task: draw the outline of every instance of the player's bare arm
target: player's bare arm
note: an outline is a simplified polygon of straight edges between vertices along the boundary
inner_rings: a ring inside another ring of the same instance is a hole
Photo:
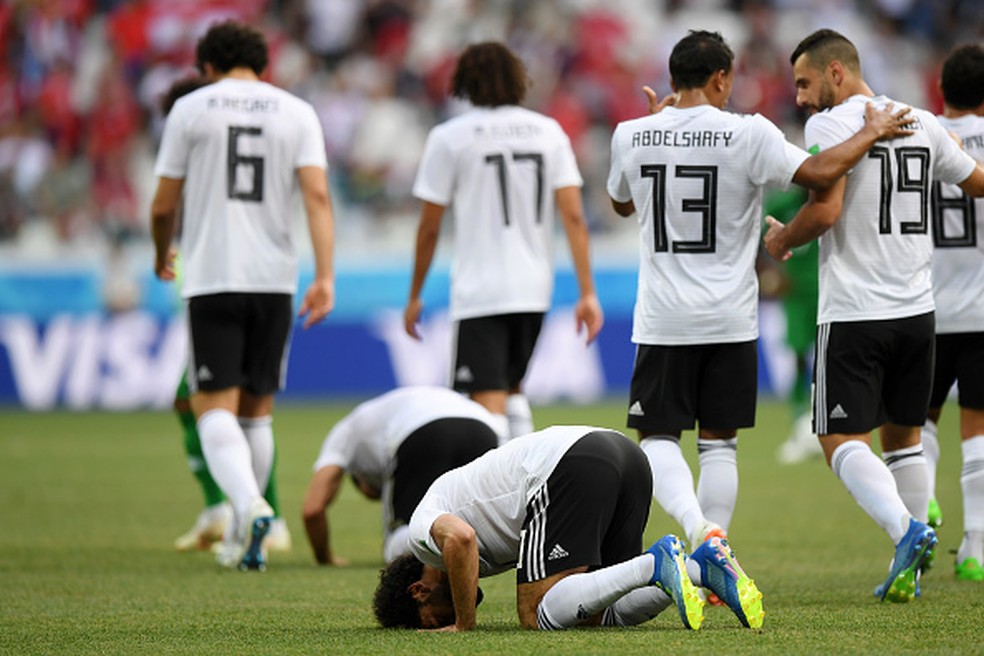
[[[809,201],[804,204],[788,224],[783,224],[770,215],[766,217],[768,229],[764,239],[765,247],[772,257],[779,261],[788,260],[792,255],[792,249],[814,240],[831,228],[840,217],[846,183],[842,177],[831,189],[811,192]]]
[[[455,624],[447,630],[464,631],[474,629],[476,622],[476,611],[479,571],[479,561],[477,540],[474,528],[459,517],[445,513],[437,518],[431,528],[431,535],[441,550],[446,573],[448,577],[455,614]]]
[[[847,140],[804,161],[794,175],[793,182],[812,189],[824,189],[830,187],[859,161],[877,141],[897,138],[911,135],[913,131],[907,128],[915,119],[910,114],[911,108],[905,107],[895,112],[891,102],[881,111],[869,102],[866,106],[864,127]]]
[[[404,311],[404,324],[405,332],[414,339],[421,340],[417,327],[423,307],[423,303],[420,297],[425,279],[430,268],[439,238],[441,222],[443,218],[445,207],[425,200],[422,205],[416,241],[414,266],[408,303]]]
[[[590,266],[589,245],[589,233],[584,215],[580,188],[576,186],[559,188],[555,194],[557,207],[562,218],[571,254],[580,293],[579,299],[575,309],[576,329],[579,334],[586,328],[586,343],[592,343],[602,328],[604,321],[603,311],[596,294]]]
[[[171,178],[162,177],[158,179],[158,184],[151,207],[151,231],[155,249],[154,271],[158,278],[165,281],[174,281],[176,274],[174,268],[176,252],[172,244],[175,233],[177,212],[182,198],[183,180]]]
[[[306,291],[299,309],[299,316],[304,318],[303,326],[305,329],[323,320],[333,310],[335,298],[333,260],[334,238],[334,221],[331,201],[325,170],[319,167],[300,167],[297,171],[298,180],[305,208],[314,255],[315,272],[313,281]]]
[[[330,528],[326,511],[336,496],[344,477],[344,470],[336,465],[330,465],[318,469],[313,476],[302,507],[302,515],[307,536],[317,562],[322,565],[344,566],[348,564],[347,560],[334,554],[330,542]]]
[[[957,186],[968,195],[972,197],[980,197],[984,196],[984,165],[979,161],[971,175]]]

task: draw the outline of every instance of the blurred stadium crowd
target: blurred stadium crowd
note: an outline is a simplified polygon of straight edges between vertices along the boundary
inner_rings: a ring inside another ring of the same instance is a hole
[[[194,44],[210,23],[232,16],[262,28],[272,48],[268,80],[311,101],[324,124],[340,242],[349,253],[359,243],[410,239],[417,207],[409,193],[428,128],[460,109],[446,94],[453,59],[468,42],[491,39],[506,41],[526,62],[534,84],[526,104],[558,119],[573,140],[585,180],[585,201],[592,229],[599,238],[628,231],[634,251],[634,222],[619,222],[609,208],[604,188],[611,131],[617,122],[646,111],[640,85],[653,84],[661,96],[669,91],[666,63],[670,47],[692,27],[721,31],[737,53],[737,75],[731,110],[761,113],[778,123],[795,142],[803,119],[794,107],[788,55],[799,39],[817,27],[837,28],[857,44],[874,90],[937,111],[943,107],[935,85],[941,60],[955,43],[984,38],[984,3],[976,0],[401,0],[3,0],[0,17],[0,252],[41,260],[76,256],[101,257],[112,247],[149,246],[147,215],[155,154],[162,123],[158,99],[172,82],[193,73]]]

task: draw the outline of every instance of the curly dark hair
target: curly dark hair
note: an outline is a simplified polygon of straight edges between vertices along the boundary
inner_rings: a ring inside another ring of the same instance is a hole
[[[733,64],[734,53],[719,33],[700,30],[691,30],[689,34],[678,42],[674,47],[669,58],[669,69],[674,87],[678,90],[695,89],[703,87],[711,76],[719,70],[730,72]]]
[[[169,113],[176,101],[180,98],[208,84],[208,80],[199,76],[194,76],[177,80],[171,86],[161,97],[160,104],[161,113],[165,116]]]
[[[234,68],[247,67],[259,76],[266,69],[268,62],[268,49],[263,35],[257,30],[247,25],[230,20],[213,25],[199,41],[196,48],[196,65],[199,71],[204,74],[204,64],[209,63],[218,73],[226,73]]]
[[[468,100],[475,106],[484,107],[494,107],[520,104],[524,98],[530,84],[525,66],[521,60],[500,42],[483,42],[468,46],[459,56],[451,84],[451,95]]]
[[[946,104],[954,109],[965,110],[977,109],[984,101],[984,46],[974,43],[959,46],[952,50],[943,64],[941,75],[941,89]]]
[[[408,592],[410,585],[419,580],[423,570],[423,563],[412,555],[408,554],[395,559],[384,569],[380,570],[380,580],[373,597],[373,609],[377,620],[383,628],[421,628],[421,621],[417,603]]]

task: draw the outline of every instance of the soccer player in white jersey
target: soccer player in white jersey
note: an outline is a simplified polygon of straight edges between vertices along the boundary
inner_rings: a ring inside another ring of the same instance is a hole
[[[567,236],[580,293],[575,309],[578,331],[585,327],[589,344],[602,328],[603,314],[595,292],[589,261],[589,239],[580,196],[581,178],[568,137],[556,121],[520,106],[529,84],[524,64],[500,42],[471,44],[459,57],[451,85],[451,95],[470,101],[474,108],[433,128],[428,137],[412,193],[422,201],[411,287],[404,315],[405,331],[420,340],[417,326],[422,310],[421,292],[436,249],[443,215],[449,207],[454,213],[454,247],[451,274],[450,314],[453,325],[452,385],[489,409],[513,436],[533,431],[531,411],[521,387],[552,294],[554,275],[553,259],[554,213],[559,212]]]
[[[412,512],[432,482],[444,472],[467,463],[498,445],[500,437],[493,428],[493,418],[485,408],[449,388],[420,386],[396,389],[362,403],[333,427],[322,444],[303,506],[303,517],[308,539],[317,562],[324,565],[345,565],[346,560],[335,555],[331,547],[329,526],[326,511],[337,495],[346,472],[350,474],[361,492],[371,499],[381,499],[383,504],[383,555],[387,563],[409,552],[408,527]]]
[[[754,425],[757,388],[758,289],[754,266],[758,246],[763,188],[769,185],[784,187],[794,182],[810,186],[829,185],[846,171],[878,137],[893,133],[900,118],[889,113],[873,114],[855,138],[839,150],[817,159],[786,141],[779,129],[761,115],[745,116],[723,111],[731,91],[734,73],[732,51],[717,32],[693,31],[676,44],[668,61],[676,103],[650,116],[619,123],[613,135],[608,191],[616,212],[625,217],[636,211],[641,228],[639,278],[632,339],[637,345],[627,424],[637,431],[653,472],[653,495],[665,511],[679,522],[694,549],[712,536],[726,534],[738,496],[737,429]],[[693,429],[699,423],[698,445],[700,472],[697,490],[680,446],[681,431]]]
[[[937,427],[944,403],[954,383],[958,383],[962,456],[961,486],[963,499],[964,535],[956,556],[955,573],[957,580],[984,581],[984,418],[984,200],[970,198],[958,188],[935,181],[932,188],[933,288],[936,311],[936,348],[935,371],[927,421],[923,426],[921,436],[929,470],[930,500],[928,523],[935,527],[943,522],[935,494],[936,467],[939,455]],[[979,44],[967,44],[954,49],[943,64],[940,85],[945,103],[944,114],[938,118],[942,126],[961,138],[966,151],[980,162],[984,162],[984,48]]]
[[[703,603],[694,587],[702,582],[725,597],[743,625],[759,629],[763,619],[761,596],[735,561],[726,540],[715,538],[687,559],[681,541],[673,535],[664,536],[643,553],[641,543],[650,505],[651,474],[644,454],[633,442],[617,431],[587,426],[558,426],[520,437],[435,480],[414,512],[409,525],[412,554],[398,559],[381,572],[373,607],[381,626],[466,631],[475,627],[480,578],[516,569],[518,617],[523,628],[554,630],[580,625],[631,626],[643,623],[674,604],[685,627],[698,630],[703,619]]]
[[[292,211],[298,191],[305,207],[314,253],[315,275],[299,307],[306,328],[323,319],[334,305],[334,287],[332,265],[333,219],[326,177],[327,163],[321,126],[311,105],[259,79],[268,62],[266,42],[257,30],[231,21],[212,26],[196,45],[197,67],[211,84],[178,99],[167,118],[155,170],[159,180],[151,209],[156,275],[164,281],[175,280],[173,241],[177,208],[182,205],[181,251],[183,262],[182,297],[187,300],[190,341],[188,376],[192,405],[209,470],[235,509],[231,548],[219,551],[220,564],[247,569],[266,568],[261,546],[274,514],[262,495],[273,462],[272,412],[275,392],[282,387],[286,372],[287,345],[292,322],[292,298],[297,286],[297,260],[292,233]]]
[[[984,170],[954,142],[931,113],[913,108],[913,134],[877,145],[842,179],[829,189],[816,192],[786,226],[772,219],[764,241],[771,255],[781,260],[791,256],[790,249],[819,237],[819,294],[817,350],[813,412],[815,428],[831,468],[859,504],[891,538],[896,547],[888,577],[874,591],[880,599],[906,603],[915,595],[918,573],[938,537],[926,523],[928,503],[927,466],[918,434],[927,417],[934,355],[934,307],[931,278],[932,240],[929,232],[931,184],[934,180],[958,184],[962,190],[976,197],[984,193]],[[826,151],[859,129],[866,104],[887,105],[891,100],[874,94],[863,78],[857,49],[842,34],[824,28],[805,38],[791,55],[798,105],[814,112],[806,124],[805,139],[811,150]],[[871,432],[878,427],[883,460],[870,449]]]

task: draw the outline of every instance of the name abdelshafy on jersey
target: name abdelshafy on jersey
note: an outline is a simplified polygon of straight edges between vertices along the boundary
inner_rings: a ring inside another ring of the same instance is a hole
[[[702,131],[676,130],[641,130],[632,133],[631,147],[678,147],[683,148],[700,147],[715,148],[720,146],[729,147],[733,139],[733,131],[706,130]]]

